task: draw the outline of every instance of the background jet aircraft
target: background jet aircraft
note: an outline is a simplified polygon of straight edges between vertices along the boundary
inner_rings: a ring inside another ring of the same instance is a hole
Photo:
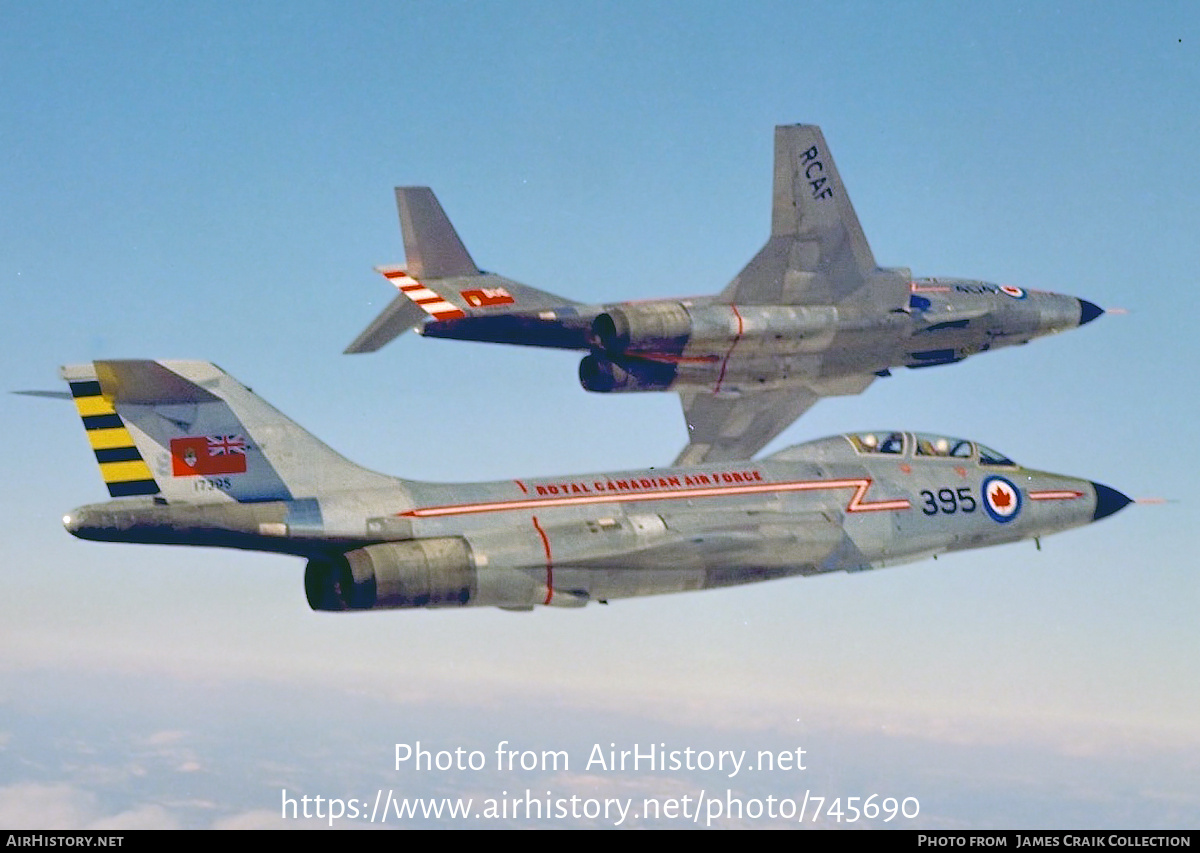
[[[970,355],[1082,325],[1104,313],[1096,304],[1073,297],[969,280],[937,278],[913,279],[909,269],[878,268],[820,130],[816,125],[777,126],[771,236],[766,245],[717,296],[587,306],[478,269],[429,187],[396,188],[408,267],[378,268],[401,293],[347,349],[348,353],[375,351],[411,327],[428,336],[591,351],[579,365],[583,388],[598,392],[679,391],[691,439],[675,463],[748,459],[823,396],[857,394],[894,366],[921,367],[957,362]]]
[[[1122,493],[1089,481],[1027,469],[982,444],[942,436],[883,431],[837,436],[792,447],[758,461],[454,485],[409,481],[369,471],[344,459],[211,363],[186,361],[100,361],[63,369],[113,501],[78,508],[63,518],[66,528],[79,538],[106,541],[219,546],[306,556],[305,592],[313,609],[330,610],[488,605],[524,611],[538,605],[577,607],[590,601],[727,586],[788,576],[873,568],[946,552],[1041,536],[1107,517],[1130,502]]]

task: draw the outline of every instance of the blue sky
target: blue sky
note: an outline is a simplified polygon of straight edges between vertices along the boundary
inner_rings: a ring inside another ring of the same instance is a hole
[[[1187,3],[996,7],[931,4],[208,4],[0,4],[0,339],[8,389],[55,388],[57,365],[103,357],[202,358],[217,362],[351,459],[393,474],[431,480],[493,479],[665,464],[684,441],[677,400],[664,394],[599,398],[578,388],[575,355],[405,337],[373,356],[339,354],[392,295],[371,266],[404,260],[390,188],[400,183],[432,185],[480,265],[549,291],[591,301],[716,292],[765,241],[769,220],[772,126],[800,121],[821,124],[878,261],[922,274],[967,276],[1068,293],[1129,310],[1068,334],[935,371],[901,372],[858,397],[821,402],[771,447],[847,430],[894,426],[975,437],[1027,464],[1174,500],[1054,538],[879,571],[621,603],[579,612],[311,614],[303,600],[301,561],[264,555],[75,542],[59,526],[62,513],[105,494],[70,406],[5,394],[0,427],[8,440],[0,608],[0,814],[36,815],[60,825],[276,825],[280,787],[348,797],[391,783],[419,796],[545,783],[565,792],[664,793],[716,786],[720,779],[652,774],[405,777],[388,766],[393,743],[410,738],[448,746],[509,740],[586,757],[588,744],[677,738],[701,749],[812,746],[810,777],[759,780],[743,790],[920,796],[922,826],[1197,826],[1200,809],[1200,651],[1194,619],[1200,600],[1194,499],[1197,337],[1190,319],[1198,258],[1200,17]]]

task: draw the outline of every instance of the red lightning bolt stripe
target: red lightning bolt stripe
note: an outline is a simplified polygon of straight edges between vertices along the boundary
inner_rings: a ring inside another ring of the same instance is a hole
[[[868,502],[864,498],[873,481],[868,478],[851,479],[745,484],[724,486],[650,490],[643,492],[624,492],[587,495],[529,498],[488,502],[421,507],[398,513],[400,517],[431,518],[502,511],[532,510],[554,507],[670,500],[715,498],[746,495],[835,490],[853,488],[854,492],[845,508],[847,512],[895,511],[909,509],[912,505],[906,498]]]

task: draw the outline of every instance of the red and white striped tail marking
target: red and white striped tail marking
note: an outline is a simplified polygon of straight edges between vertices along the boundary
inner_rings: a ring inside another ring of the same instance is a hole
[[[411,276],[403,268],[380,268],[379,270],[398,290],[436,320],[460,319],[467,316],[465,312]]]

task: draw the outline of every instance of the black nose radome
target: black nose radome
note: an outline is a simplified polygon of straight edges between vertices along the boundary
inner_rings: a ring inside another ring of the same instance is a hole
[[[1132,499],[1117,490],[1101,484],[1092,482],[1097,497],[1093,516],[1093,520],[1099,520],[1115,513],[1131,503]]]
[[[1081,315],[1079,325],[1082,326],[1092,321],[1105,312],[1101,307],[1087,300],[1079,300],[1081,307]]]

